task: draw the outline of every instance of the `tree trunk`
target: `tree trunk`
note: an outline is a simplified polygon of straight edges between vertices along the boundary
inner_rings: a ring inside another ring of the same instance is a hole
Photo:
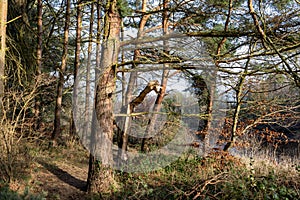
[[[96,58],[95,75],[95,86],[97,86],[97,80],[99,76],[100,70],[100,65],[101,59],[100,61],[101,49],[101,16],[101,11],[102,1],[100,0],[97,1],[97,7],[96,5],[97,11],[97,26],[96,43]]]
[[[57,86],[57,94],[56,101],[55,114],[54,125],[54,129],[52,133],[52,143],[51,145],[55,146],[57,141],[57,139],[60,135],[61,133],[60,126],[61,114],[62,106],[62,102],[64,79],[64,75],[67,63],[68,47],[69,26],[70,18],[70,0],[66,0],[66,11],[65,20],[64,35],[64,39],[63,50],[61,66],[59,68],[59,80]]]
[[[163,64],[164,68],[161,83],[161,89],[159,93],[158,94],[153,110],[154,113],[159,112],[162,106],[162,104],[166,91],[167,81],[168,83],[169,70],[165,69],[166,68],[168,68],[168,64]],[[156,114],[152,114],[151,118],[149,119],[144,138],[142,140],[141,149],[142,153],[146,151],[146,143],[148,139],[149,135],[153,135],[154,127],[157,120],[158,115]],[[169,2],[169,0],[164,0],[163,3],[163,8],[164,10],[162,14],[162,19],[163,35],[168,34],[168,9],[167,9]],[[164,40],[163,42],[164,46],[164,51],[167,55],[169,52],[168,45],[168,41]]]
[[[161,89],[157,96],[153,110],[154,114],[153,114],[152,115],[148,122],[147,128],[146,129],[144,138],[142,139],[141,150],[143,152],[147,151],[146,150],[147,140],[153,135],[155,124],[157,120],[158,114],[155,114],[155,113],[159,112],[162,106],[163,99],[165,95],[167,82],[168,78],[168,74],[169,70],[164,70],[164,71],[161,83]]]
[[[120,137],[120,140],[118,144],[120,149],[119,150],[119,156],[122,160],[126,160],[126,154],[128,143],[128,136],[130,129],[132,117],[130,116],[126,116],[124,121],[122,125],[123,128],[122,137]],[[134,71],[130,73],[130,75],[127,88],[124,99],[124,107],[122,108],[122,112],[125,112],[124,111],[128,114],[130,114],[134,110],[129,108],[132,107],[129,105],[132,100],[132,96],[135,88],[135,84],[137,80],[138,75],[137,71]],[[143,36],[143,33],[145,25],[150,16],[149,14],[147,15],[143,15],[143,16],[140,22],[139,27],[138,35],[137,37],[138,39]],[[138,61],[139,59],[140,54],[139,45],[136,46],[138,47],[134,52],[134,61]],[[141,12],[146,13],[147,0],[143,0],[142,3],[142,8]],[[132,64],[132,69],[137,68],[136,64]]]
[[[207,116],[207,118],[205,122],[206,124],[204,130],[203,147],[203,151],[205,157],[209,152],[210,150],[210,132],[212,131],[211,129],[213,117],[213,106],[214,98],[216,87],[216,82],[214,81],[212,81],[208,92],[208,104],[206,112]],[[212,76],[213,78],[217,76],[216,75],[217,71],[214,71]]]
[[[77,5],[77,16],[76,35],[76,42],[75,51],[74,70],[74,78],[73,97],[73,107],[74,109],[77,105],[77,100],[78,92],[77,88],[78,84],[77,79],[78,72],[80,65],[80,56],[81,44],[81,40],[82,20],[82,7],[81,0],[78,0]],[[76,130],[74,119],[78,119],[76,117],[77,113],[75,111],[74,113],[72,108],[72,118],[72,119],[70,131],[70,139],[73,140],[75,136]]]
[[[4,90],[5,74],[4,75],[5,64],[6,38],[6,31],[7,13],[7,8],[8,4],[7,0],[3,0],[0,5],[0,40],[1,44],[0,49],[0,115],[2,112],[2,99],[4,94]]]
[[[101,74],[97,83],[95,102],[95,106],[97,122],[99,126],[99,131],[94,131],[92,136],[93,141],[92,154],[90,158],[89,169],[89,174],[87,184],[88,192],[95,193],[108,193],[112,192],[115,185],[115,183],[112,166],[113,162],[112,141],[113,137],[113,123],[114,119],[113,112],[113,99],[116,85],[115,78],[116,68],[113,66],[117,61],[119,49],[120,19],[117,7],[117,0],[108,0],[106,6],[104,24],[104,36],[102,48],[101,63]],[[93,127],[94,130],[97,128]]]
[[[240,77],[236,89],[236,102],[237,104],[234,111],[233,122],[232,128],[231,131],[231,135],[230,139],[224,147],[223,149],[224,151],[228,151],[234,144],[236,139],[236,134],[238,126],[240,110],[241,108],[243,97],[243,88],[244,84],[248,71],[249,60],[248,60],[245,67],[244,72],[243,71]]]
[[[42,6],[43,8],[42,0],[38,0],[38,4],[37,6],[38,10],[37,23],[38,34],[37,32],[38,39],[37,44],[38,42],[36,55],[37,57],[37,80],[40,80],[40,76],[42,72],[42,52],[43,36],[42,38],[43,32],[43,24],[42,17],[43,11]],[[39,129],[41,121],[40,111],[41,107],[41,98],[42,98],[40,94],[37,94],[36,98],[35,96],[35,111],[34,109],[35,120],[34,129],[37,130]]]
[[[213,89],[212,88],[208,88],[206,81],[203,77],[203,75],[196,74],[189,72],[191,76],[193,82],[192,83],[192,88],[194,88],[194,92],[198,99],[199,113],[203,113],[204,111],[205,116],[205,118],[199,120],[198,129],[199,130],[197,130],[201,140],[204,141],[206,136],[207,130],[210,125],[208,122],[209,120],[209,113],[211,113],[212,106],[211,95],[209,89]],[[205,107],[205,112],[203,109],[202,107]]]
[[[212,83],[210,91],[211,93],[211,97],[209,106],[208,123],[207,129],[206,133],[207,133],[204,144],[204,155],[206,155],[208,153],[210,146],[209,142],[211,129],[212,118],[213,116],[212,117],[213,108],[212,110],[213,105],[215,89],[216,89],[216,82]],[[229,0],[228,8],[228,12],[224,27],[224,31],[228,31],[230,19],[233,8],[233,0]],[[217,57],[221,54],[221,50],[227,39],[227,37],[223,37],[219,44],[218,45],[216,53]],[[213,71],[213,78],[216,77],[217,73],[217,70]],[[220,67],[218,62],[214,62],[217,67]]]
[[[91,67],[92,49],[93,30],[94,14],[94,5],[92,2],[91,7],[90,21],[89,34],[88,53],[87,63],[86,68],[86,85],[85,104],[85,125],[84,129],[85,131],[84,135],[88,135],[88,134],[90,131],[90,100],[91,90],[90,86],[91,76]]]
[[[127,159],[126,150],[127,152],[128,139],[128,135],[130,130],[131,120],[132,120],[131,116],[126,116],[124,121],[122,124],[122,128],[123,132],[119,133],[121,136],[118,142],[119,151],[117,156],[121,158],[121,160],[125,160]],[[130,114],[130,106],[129,104],[132,99],[132,95],[134,91],[137,78],[137,72],[135,71],[133,72],[131,72],[127,88],[125,95],[125,100],[124,105],[121,112],[126,112],[126,114]],[[134,59],[136,59],[137,51],[139,50],[135,50],[134,57]]]
[[[43,36],[42,38],[43,31],[42,14],[43,13],[42,6],[43,8],[42,0],[38,0],[38,19],[37,17],[38,38],[37,55],[37,60],[38,74],[41,74],[42,70],[42,46]]]

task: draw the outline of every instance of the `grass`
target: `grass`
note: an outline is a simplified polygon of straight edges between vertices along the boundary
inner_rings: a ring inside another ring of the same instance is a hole
[[[299,163],[292,163],[288,160],[279,164],[273,163],[271,158],[267,159],[261,155],[254,158],[233,156],[228,153],[217,151],[212,152],[205,158],[198,156],[193,152],[184,154],[176,161],[161,169],[145,173],[134,173],[116,172],[116,179],[120,183],[120,187],[111,195],[107,194],[96,194],[90,195],[85,193],[82,188],[86,180],[88,163],[88,153],[77,144],[71,148],[64,146],[57,147],[50,150],[33,147],[30,151],[33,158],[28,171],[28,177],[25,181],[21,176],[15,179],[9,187],[5,184],[0,185],[0,199],[30,199],[131,199],[300,199],[300,174]],[[18,184],[20,187],[12,187],[12,184]]]
[[[44,200],[46,199],[43,194],[33,194],[29,191],[28,187],[25,189],[23,193],[21,193],[21,194],[9,188],[9,186],[5,185],[7,186],[4,186],[0,187],[0,198],[4,200]]]
[[[144,174],[120,174],[121,182],[123,183],[121,191],[118,192],[111,196],[100,197],[103,199],[299,199],[300,195],[300,173],[294,168],[283,168],[272,165],[268,165],[260,160],[254,160],[255,164],[253,170],[249,164],[240,159],[221,152],[215,152],[204,158],[193,156],[188,158],[184,156],[175,162],[163,169]]]

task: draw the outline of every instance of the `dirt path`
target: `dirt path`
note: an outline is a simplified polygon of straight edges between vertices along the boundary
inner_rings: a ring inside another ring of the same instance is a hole
[[[32,174],[32,180],[33,190],[38,193],[42,193],[46,194],[46,198],[50,200],[54,199],[69,200],[83,200],[86,195],[85,190],[87,175],[88,166],[79,167],[69,162],[65,161],[57,161],[45,160],[45,158],[38,160],[35,164],[35,168]]]

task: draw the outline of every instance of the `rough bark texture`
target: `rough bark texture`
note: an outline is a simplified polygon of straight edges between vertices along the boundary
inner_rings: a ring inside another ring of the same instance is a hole
[[[89,172],[87,188],[90,193],[105,193],[112,192],[115,186],[112,166],[113,160],[112,144],[113,134],[113,123],[114,119],[113,112],[113,99],[116,85],[115,78],[115,73],[116,71],[113,64],[117,62],[117,59],[119,50],[120,18],[117,8],[117,0],[109,0],[106,5],[106,14],[104,22],[104,36],[101,59],[101,74],[97,83],[95,103],[96,117],[100,131],[95,131],[92,137],[94,141],[93,142],[94,155],[91,155],[89,166]]]

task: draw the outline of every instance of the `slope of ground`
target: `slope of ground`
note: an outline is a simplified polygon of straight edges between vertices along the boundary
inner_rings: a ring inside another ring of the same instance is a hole
[[[270,165],[267,159],[261,160],[255,158],[252,160],[245,158],[238,158],[221,151],[217,151],[213,152],[204,158],[200,157],[193,153],[189,153],[163,169],[154,171],[147,173],[123,173],[119,172],[116,176],[120,185],[120,189],[111,194],[94,195],[93,198],[85,192],[86,181],[88,172],[88,152],[77,145],[76,148],[58,147],[51,150],[39,151],[34,158],[33,163],[30,169],[31,173],[30,179],[23,184],[29,187],[31,193],[36,194],[40,194],[48,200],[68,200],[111,199],[300,199],[300,163],[291,165],[285,163],[286,166],[280,165]],[[23,194],[25,186],[11,184],[11,189]],[[30,198],[20,198],[23,199],[32,199]]]
[[[30,184],[33,192],[38,193],[43,193],[47,199],[59,199],[66,200],[70,199],[79,200],[83,199],[86,194],[85,191],[87,177],[88,171],[88,154],[82,149],[68,149],[61,148],[53,150],[52,152],[44,152],[43,156],[36,159],[33,165],[32,175]]]

